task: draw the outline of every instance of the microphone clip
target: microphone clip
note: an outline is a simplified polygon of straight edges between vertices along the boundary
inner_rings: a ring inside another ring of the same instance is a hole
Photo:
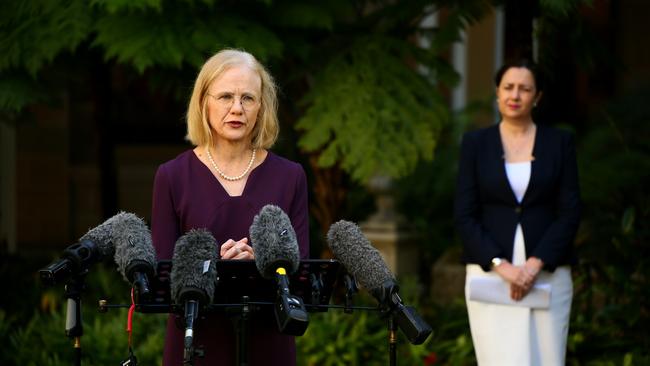
[[[302,299],[300,297],[293,295],[279,295],[275,305],[275,311],[276,319],[280,332],[283,334],[298,336],[302,336],[308,327],[308,317],[306,309]]]
[[[380,311],[383,315],[387,316],[397,307],[402,303],[402,301],[398,294],[399,290],[399,286],[396,281],[391,279],[384,282],[381,286],[371,290],[371,294],[378,300],[379,304]]]
[[[137,366],[137,358],[133,352],[131,347],[129,347],[129,354],[128,358],[120,363],[120,366]]]
[[[103,259],[99,249],[92,241],[86,239],[69,246],[65,249],[61,258],[53,262],[46,267],[39,270],[39,275],[43,284],[47,286],[53,286],[66,280],[73,276],[84,275],[88,272],[91,265]]]
[[[314,273],[310,273],[309,276],[311,287],[311,303],[314,305],[320,305],[320,301],[321,293],[323,286],[323,281],[321,272],[317,275]]]
[[[371,290],[371,294],[379,301],[379,305],[382,315],[394,320],[397,325],[403,332],[406,336],[411,344],[419,345],[425,341],[431,333],[432,329],[428,323],[421,317],[413,307],[409,306],[405,306],[398,293],[400,287],[395,280],[389,279],[383,283],[380,287]]]
[[[343,280],[345,288],[344,309],[344,313],[349,314],[353,312],[352,305],[353,307],[353,297],[359,290],[356,280],[353,276],[346,272],[343,276]]]
[[[274,307],[274,311],[279,331],[284,334],[298,336],[302,336],[308,327],[309,321],[307,311],[302,299],[300,297],[290,294],[289,289],[289,281],[287,275],[281,273],[282,271],[278,271],[276,275],[276,279],[278,286],[277,299]]]

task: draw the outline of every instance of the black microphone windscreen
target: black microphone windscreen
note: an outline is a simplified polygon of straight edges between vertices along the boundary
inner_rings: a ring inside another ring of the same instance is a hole
[[[149,275],[155,274],[156,260],[155,250],[152,244],[151,234],[144,220],[131,213],[121,213],[120,219],[113,222],[113,239],[115,250],[114,258],[119,271],[127,282],[132,282],[134,270],[145,272]]]
[[[204,229],[194,229],[181,236],[176,242],[172,259],[172,268],[170,276],[171,296],[178,305],[188,299],[211,303],[213,299],[215,289],[217,273],[216,272],[217,246],[216,241],[210,232]]]
[[[249,233],[255,255],[255,262],[259,272],[266,278],[270,279],[274,278],[275,270],[279,267],[283,267],[290,273],[294,273],[298,268],[300,261],[299,247],[294,229],[288,216],[280,207],[273,205],[265,205],[254,218],[249,230]]]
[[[357,225],[348,221],[342,220],[333,224],[330,228],[327,234],[327,240],[328,244],[335,256],[357,280],[365,289],[370,291],[381,287],[384,282],[390,280],[394,280],[394,277],[377,249],[373,247]]]

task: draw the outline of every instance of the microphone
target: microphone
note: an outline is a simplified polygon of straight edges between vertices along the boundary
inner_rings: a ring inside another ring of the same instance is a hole
[[[181,304],[184,308],[185,329],[184,344],[184,357],[186,362],[191,362],[194,354],[192,343],[194,323],[198,316],[200,308],[209,305],[213,300],[217,274],[216,270],[217,250],[217,243],[211,233],[204,229],[195,229],[188,232],[179,238],[176,242],[172,259],[172,269],[170,275],[170,285],[172,298],[176,304]]]
[[[39,270],[39,275],[43,283],[48,286],[52,286],[65,280],[72,275],[85,273],[91,265],[102,260],[107,257],[112,257],[114,254],[113,238],[114,226],[122,222],[127,219],[128,214],[120,212],[107,220],[103,223],[89,231],[79,239],[79,242],[70,246],[65,249],[61,258],[53,262],[43,269]]]
[[[380,254],[363,234],[358,226],[352,222],[341,220],[332,225],[327,234],[327,242],[335,256],[339,260],[364,288],[368,290],[378,301],[383,314],[393,315],[399,328],[403,331],[412,344],[422,344],[428,337],[433,329],[419,316],[413,307],[405,306],[398,294],[399,286]]]
[[[296,272],[299,266],[300,257],[296,235],[289,218],[279,206],[265,205],[254,218],[249,230],[250,237],[255,255],[255,262],[258,270],[265,279],[274,279],[277,285],[277,297],[274,311],[279,331],[284,334],[298,336],[303,335],[307,328],[309,322],[307,313],[302,298],[290,294],[287,272],[292,273]]]
[[[135,303],[141,303],[140,299],[146,301],[150,298],[151,292],[149,285],[149,279],[155,275],[156,256],[152,241],[151,234],[145,222],[134,214],[125,213],[122,220],[117,221],[113,226],[113,238],[115,250],[114,258],[118,267],[118,271],[122,274],[125,280],[135,288]]]

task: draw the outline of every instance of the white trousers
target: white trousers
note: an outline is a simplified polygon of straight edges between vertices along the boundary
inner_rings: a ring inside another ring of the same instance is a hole
[[[499,277],[494,271],[484,272],[479,265],[469,264],[466,268],[466,278],[465,293],[472,337],[477,360],[479,366],[561,366],[565,364],[566,346],[573,289],[570,266],[559,267],[552,273],[545,271],[540,272],[537,282],[551,284],[551,301],[548,309],[532,309],[524,307],[484,303],[468,300],[469,279],[480,276]]]

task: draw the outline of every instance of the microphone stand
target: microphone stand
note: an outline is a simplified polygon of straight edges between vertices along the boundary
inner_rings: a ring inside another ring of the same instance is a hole
[[[397,335],[397,325],[394,318],[394,315],[391,313],[388,318],[388,330],[389,352],[389,366],[397,366],[396,357]]]
[[[396,366],[397,329],[399,328],[405,333],[411,344],[422,344],[431,333],[431,328],[417,313],[414,308],[404,305],[398,294],[399,286],[394,280],[387,280],[381,286],[370,291],[373,296],[379,301],[379,308],[381,313],[388,318],[389,359],[390,366]]]
[[[241,366],[248,366],[248,322],[251,311],[249,303],[249,296],[243,295],[242,300],[241,313],[233,320],[237,323],[235,329],[237,334],[236,345],[237,352],[236,357],[236,365]]]
[[[184,338],[183,366],[194,366],[194,361],[195,351],[193,343],[193,332],[195,319],[198,317],[199,307],[200,306],[199,301],[192,300],[185,302],[185,318],[186,330]],[[188,338],[188,329],[192,330],[190,337],[192,338]]]
[[[396,350],[397,346],[397,330],[398,326],[395,317],[394,309],[391,298],[393,294],[395,294],[398,288],[396,284],[391,282],[383,283],[383,286],[376,290],[373,294],[379,301],[379,309],[380,313],[387,318],[387,322],[389,353],[389,366],[396,366],[397,364]]]
[[[84,280],[87,273],[87,270],[73,276],[65,286],[65,291],[64,295],[67,300],[66,321],[65,335],[74,340],[74,349],[73,366],[81,366],[81,337],[83,334],[83,328],[81,316],[81,294],[85,287]]]

